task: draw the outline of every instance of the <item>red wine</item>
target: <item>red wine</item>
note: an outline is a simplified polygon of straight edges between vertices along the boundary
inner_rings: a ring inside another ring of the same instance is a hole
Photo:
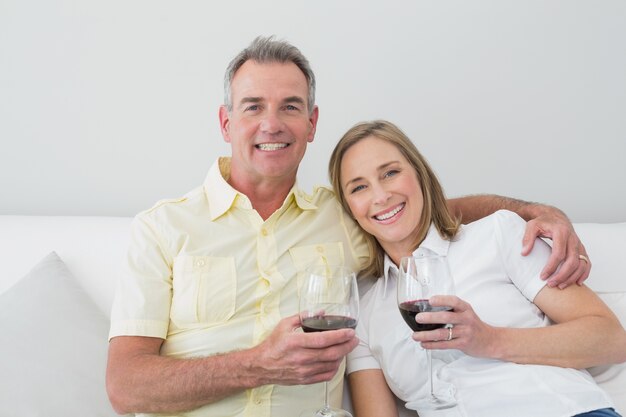
[[[415,321],[416,314],[422,312],[428,312],[451,311],[453,308],[446,306],[439,306],[435,307],[431,306],[428,300],[421,299],[423,300],[416,300],[404,302],[399,305],[400,312],[404,320],[413,331],[427,331],[442,328],[446,323],[419,323]]]
[[[336,315],[326,315],[322,316],[318,316],[308,317],[302,320],[302,328],[304,332],[315,332],[340,329],[345,328],[355,328],[357,324],[357,320],[349,317]]]

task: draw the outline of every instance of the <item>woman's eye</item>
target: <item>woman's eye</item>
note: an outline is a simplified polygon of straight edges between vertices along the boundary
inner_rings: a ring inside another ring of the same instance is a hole
[[[365,186],[363,185],[359,185],[355,187],[351,190],[351,194],[359,191],[365,188]]]
[[[397,170],[390,170],[386,172],[385,171],[384,177],[390,177],[394,176],[400,172]]]

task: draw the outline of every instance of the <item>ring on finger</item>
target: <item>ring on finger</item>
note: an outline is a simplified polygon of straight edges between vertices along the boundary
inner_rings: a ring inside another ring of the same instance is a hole
[[[581,254],[577,257],[579,257],[579,260],[586,262],[588,265],[589,263],[589,258],[586,256]]]
[[[448,327],[448,336],[447,341],[448,341],[452,340],[453,336],[452,331],[453,328],[452,327]]]

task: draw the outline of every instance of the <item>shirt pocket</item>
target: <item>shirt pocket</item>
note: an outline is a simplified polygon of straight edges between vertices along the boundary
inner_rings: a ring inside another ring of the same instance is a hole
[[[297,274],[297,279],[298,297],[300,294],[300,289],[303,283],[305,277],[306,269],[311,266],[316,265],[345,265],[343,245],[341,242],[331,242],[327,243],[321,243],[309,245],[293,247],[288,249]]]
[[[213,325],[225,322],[232,317],[235,311],[236,299],[236,271],[234,257],[186,256],[175,257],[173,268],[173,291],[171,313],[171,319],[178,327],[197,323],[207,325]]]

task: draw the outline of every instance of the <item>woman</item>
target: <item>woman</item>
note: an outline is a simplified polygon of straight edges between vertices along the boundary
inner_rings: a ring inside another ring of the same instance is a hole
[[[357,124],[343,136],[333,152],[329,165],[330,179],[343,206],[369,235],[372,250],[371,263],[362,273],[380,277],[363,298],[361,319],[356,332],[362,343],[348,356],[348,373],[355,413],[358,417],[398,415],[393,393],[422,416],[521,416],[616,416],[610,399],[583,368],[603,363],[618,363],[626,360],[626,332],[607,306],[586,286],[571,286],[563,290],[548,287],[538,276],[550,252],[549,246],[539,239],[529,256],[520,255],[525,222],[512,212],[500,211],[471,225],[461,226],[449,213],[443,191],[435,175],[408,137],[393,124],[383,121]],[[423,323],[450,323],[454,328],[412,333],[401,317],[396,302],[396,278],[401,257],[426,252],[447,255],[458,296],[431,297],[431,304],[454,307],[452,312],[420,313],[415,319]],[[432,349],[435,392],[455,397],[458,406],[435,412],[417,409],[416,403],[427,394],[426,356],[423,349]]]

